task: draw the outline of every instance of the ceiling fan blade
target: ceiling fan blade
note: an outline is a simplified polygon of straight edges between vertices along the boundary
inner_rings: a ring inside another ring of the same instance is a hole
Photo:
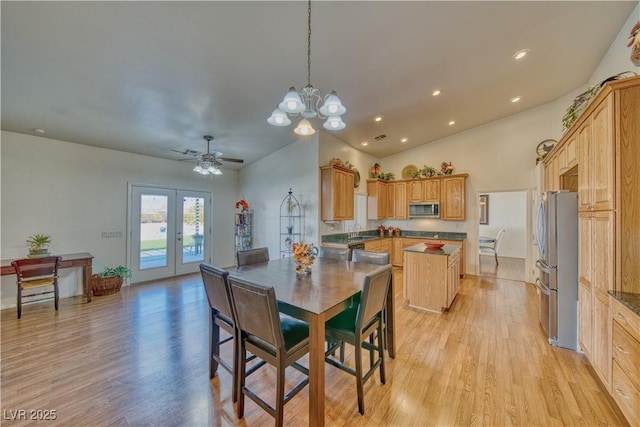
[[[231,158],[225,157],[218,157],[219,160],[221,160],[229,162],[240,163],[244,163],[244,160],[242,159]]]

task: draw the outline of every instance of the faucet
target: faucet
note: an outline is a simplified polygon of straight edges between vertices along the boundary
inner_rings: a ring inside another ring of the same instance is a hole
[[[354,238],[359,236],[359,231],[360,231],[362,227],[357,223],[353,223],[355,224],[351,225],[350,229],[348,233],[348,238]]]

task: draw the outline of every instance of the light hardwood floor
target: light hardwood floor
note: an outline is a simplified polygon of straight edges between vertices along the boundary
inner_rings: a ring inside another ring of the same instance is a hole
[[[481,276],[520,281],[525,281],[525,259],[521,258],[502,257],[498,257],[499,264],[495,264],[495,259],[493,255],[479,255],[479,275]]]
[[[50,302],[25,306],[22,319],[17,321],[15,308],[1,311],[1,370],[2,426],[34,425],[35,421],[11,421],[11,414],[22,410],[56,410],[56,420],[38,423],[49,426],[150,426],[273,425],[273,419],[247,398],[245,420],[237,421],[231,399],[231,377],[223,370],[210,382],[208,378],[208,308],[199,275],[192,275],[124,288],[119,294],[96,298],[88,305],[78,297],[63,299],[58,314]],[[327,365],[326,421],[330,426],[374,426],[477,425],[496,426],[519,425],[556,426],[627,425],[581,354],[549,346],[538,324],[535,286],[492,278],[470,277],[462,281],[460,292],[448,313],[440,315],[409,310],[402,299],[402,290],[397,288],[398,358],[387,361],[387,385],[380,385],[377,373],[365,386],[365,416],[358,415],[354,378]],[[285,405],[285,425],[307,425],[308,393],[306,389]],[[248,379],[263,394],[274,388],[274,371],[266,366]],[[298,379],[296,371],[288,372],[289,388]]]

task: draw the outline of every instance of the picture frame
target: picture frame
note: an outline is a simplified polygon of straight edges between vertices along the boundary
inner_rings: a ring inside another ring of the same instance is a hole
[[[489,195],[485,194],[486,195],[480,195],[479,198],[480,213],[479,218],[479,224],[487,225],[489,222],[488,216],[489,210]]]

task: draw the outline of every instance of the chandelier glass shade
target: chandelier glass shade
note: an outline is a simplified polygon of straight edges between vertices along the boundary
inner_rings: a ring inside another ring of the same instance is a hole
[[[297,135],[313,135],[315,131],[308,119],[319,117],[326,120],[322,126],[329,130],[340,130],[346,126],[340,117],[347,111],[334,90],[323,98],[319,90],[311,86],[311,0],[308,0],[308,33],[307,66],[307,85],[298,92],[294,86],[290,87],[284,98],[273,111],[267,122],[275,126],[287,126],[292,123],[288,115],[295,116],[300,115],[302,119],[294,130]]]
[[[222,171],[210,161],[206,160],[199,160],[197,164],[192,171],[199,173],[203,175],[222,175]]]

